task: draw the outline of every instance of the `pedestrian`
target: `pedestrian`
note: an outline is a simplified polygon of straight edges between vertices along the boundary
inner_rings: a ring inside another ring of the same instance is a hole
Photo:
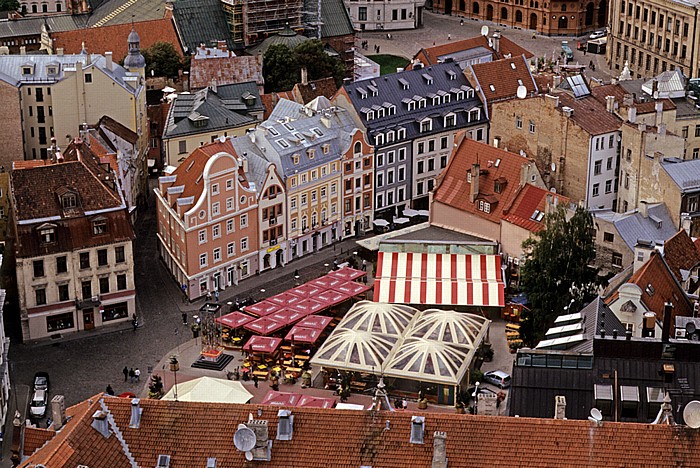
[[[255,388],[258,388],[258,384],[259,380],[257,375],[254,374],[253,377],[253,381]]]
[[[111,388],[111,384],[108,384],[106,388],[106,393],[111,396],[114,396],[115,394],[115,393],[112,387]]]
[[[183,295],[183,303],[187,302],[187,288],[186,284],[182,284],[181,286],[181,290]]]
[[[532,37],[532,39],[536,39],[536,32],[533,32]]]
[[[135,372],[133,368],[130,368],[129,373],[130,382],[133,383],[135,378]]]
[[[381,46],[377,45],[377,54],[380,54],[380,47]]]
[[[403,399],[402,402],[402,406],[403,410],[407,410],[408,406],[408,403],[406,399]]]
[[[188,323],[188,317],[187,312],[182,312],[182,321],[184,325],[187,325]]]
[[[138,382],[140,381],[140,377],[141,373],[139,368],[136,368],[134,372],[135,374],[135,378],[136,382]]]
[[[216,289],[214,294],[215,302],[218,303],[219,301],[219,293],[218,289]]]
[[[138,322],[135,314],[134,314],[132,319],[132,323],[133,331],[135,332],[138,326]]]
[[[451,41],[451,34],[448,34],[448,41]]]
[[[125,366],[122,371],[124,375],[124,382],[126,382],[128,378],[129,369]]]
[[[362,262],[362,271],[367,271],[367,263],[366,259],[363,259]]]
[[[462,19],[464,18],[460,19],[460,26],[463,26],[464,24],[464,19]]]
[[[206,297],[206,301],[209,302],[211,301],[212,297],[212,295],[210,291],[207,291]]]
[[[586,46],[587,45],[584,45],[583,48],[583,55],[586,56],[586,51],[587,53]]]

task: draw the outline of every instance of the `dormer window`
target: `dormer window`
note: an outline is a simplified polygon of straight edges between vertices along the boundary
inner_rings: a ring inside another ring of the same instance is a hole
[[[469,122],[479,121],[478,120],[480,119],[480,110],[478,109],[471,109],[469,113]]]
[[[367,112],[367,120],[373,120],[374,118],[374,111],[371,110]]]
[[[425,98],[421,98],[419,102],[419,108],[423,108],[427,107],[427,100]]]
[[[390,143],[394,141],[394,131],[388,131],[386,134],[386,139],[387,143]]]
[[[473,89],[469,89],[467,92],[467,98],[473,98],[474,96],[475,91]]]
[[[383,145],[384,143],[384,134],[380,133],[378,133],[377,135],[376,133],[375,140],[377,145]]]
[[[404,139],[406,135],[406,131],[405,128],[399,128],[397,131],[397,139],[399,140]]]
[[[457,100],[461,100],[464,99],[464,92],[462,91],[458,91],[456,94],[456,98]]]
[[[67,193],[62,196],[61,199],[62,208],[65,209],[69,209],[77,207],[77,198],[75,194],[71,193]]]
[[[50,225],[43,225],[38,230],[40,241],[40,243],[44,244],[48,244],[56,242],[55,227]]]
[[[393,104],[388,107],[388,115],[392,115],[396,114],[396,108]]]
[[[97,218],[92,221],[93,228],[93,234],[95,235],[99,235],[106,234],[107,232],[107,220],[104,218]]]
[[[378,118],[382,118],[385,117],[385,110],[384,108],[380,108],[377,112],[377,116]]]
[[[314,159],[315,154],[315,150],[314,149],[311,149],[307,150],[307,155],[309,159]]]
[[[409,83],[405,79],[401,78],[398,80],[401,85],[403,90],[408,90],[409,88]]]
[[[47,66],[47,74],[50,75],[54,75],[58,74],[58,67],[54,65],[49,65],[51,66]]]
[[[428,132],[432,130],[432,119],[429,118],[422,121],[421,120],[420,127],[420,132],[423,133]]]
[[[330,145],[328,144],[324,144],[322,147],[323,154],[328,154],[330,149]]]
[[[456,72],[455,72],[452,70],[448,70],[447,73],[449,77],[450,82],[451,81],[456,79]]]
[[[429,75],[424,73],[422,76],[426,82],[427,85],[432,85],[433,81],[433,78]]]
[[[486,213],[490,213],[490,203],[482,200],[479,200],[478,205],[478,209]]]
[[[445,94],[443,97],[443,104],[445,104],[451,102],[451,98],[450,94]]]
[[[449,114],[444,117],[444,126],[447,127],[452,127],[456,125],[456,118],[455,114]]]
[[[432,99],[432,105],[436,106],[440,104],[440,97],[438,96],[434,96]]]
[[[32,75],[33,73],[33,67],[31,66],[22,66],[22,74],[25,75]]]
[[[275,136],[279,136],[279,132],[275,129],[274,128],[270,128],[268,129],[271,135]]]
[[[408,104],[408,111],[415,110],[416,106],[416,102],[414,101],[409,101]]]
[[[292,157],[293,164],[297,165],[298,163],[299,165],[300,155],[298,154],[294,154]]]

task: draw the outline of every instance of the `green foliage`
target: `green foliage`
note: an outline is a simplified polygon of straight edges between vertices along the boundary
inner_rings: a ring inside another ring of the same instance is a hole
[[[471,371],[470,376],[470,384],[473,385],[477,382],[483,383],[483,377],[484,373],[479,369],[476,368]]]
[[[20,2],[17,0],[0,0],[0,11],[16,11],[20,9]]]
[[[409,60],[403,57],[394,55],[386,54],[380,54],[376,55],[371,55],[367,57],[380,65],[380,75],[384,75],[389,74],[396,73],[397,68],[404,68],[409,64]]]
[[[263,59],[263,67],[266,92],[291,90],[301,79],[301,69],[303,64],[307,69],[309,81],[330,77],[334,77],[336,85],[340,85],[345,74],[345,68],[340,60],[325,53],[323,42],[316,40],[309,40],[300,44],[291,51],[286,45],[272,45],[265,53]]]
[[[591,266],[595,257],[595,251],[593,234],[594,228],[591,214],[583,208],[579,207],[570,219],[566,220],[566,210],[560,206],[558,210],[545,216],[545,228],[537,234],[537,238],[530,238],[523,243],[523,248],[526,253],[526,260],[521,269],[521,286],[527,295],[531,305],[530,310],[523,313],[524,320],[520,330],[523,341],[530,346],[540,340],[557,315],[565,314],[570,305],[572,309],[580,308],[593,298],[601,281],[597,269]]]
[[[154,72],[153,76],[176,77],[183,64],[182,59],[172,44],[168,42],[156,42],[149,48],[142,51],[144,57],[146,62],[146,76],[151,76],[152,71]]]

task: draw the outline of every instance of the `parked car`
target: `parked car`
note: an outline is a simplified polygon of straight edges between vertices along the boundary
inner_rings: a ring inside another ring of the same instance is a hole
[[[47,406],[48,392],[45,390],[36,390],[33,395],[30,405],[30,415],[32,419],[39,419],[44,417],[46,413]]]
[[[596,39],[604,37],[607,35],[607,31],[604,29],[602,30],[595,31],[589,35],[589,39],[593,40]]]
[[[44,390],[48,391],[50,383],[49,374],[46,372],[36,372],[34,378],[34,390]]]
[[[508,373],[498,370],[494,371],[491,371],[484,373],[483,379],[487,382],[497,386],[502,389],[510,386],[511,382],[511,377]]]

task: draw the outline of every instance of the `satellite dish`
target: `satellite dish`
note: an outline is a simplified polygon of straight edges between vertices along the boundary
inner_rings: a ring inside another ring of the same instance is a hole
[[[527,95],[527,88],[523,85],[519,85],[516,92],[517,98],[522,99],[524,99]]]
[[[246,426],[242,424],[238,425],[238,429],[234,435],[234,444],[237,450],[244,452],[249,452],[255,447],[257,440],[254,432]]]
[[[245,457],[247,461],[252,461],[253,459],[253,453],[250,451],[246,451],[245,453]]]
[[[688,334],[694,334],[697,328],[694,322],[688,322],[686,325],[686,333]]]
[[[700,427],[700,401],[694,400],[685,405],[683,412],[683,418],[687,426],[696,429]]]
[[[481,29],[481,35],[484,36],[488,36],[489,30],[488,26],[484,25]]]
[[[596,421],[602,421],[603,417],[601,411],[594,407],[595,408],[592,408],[590,412],[591,418],[592,418]]]
[[[556,171],[556,163],[552,162],[554,163],[551,163],[551,171],[554,172]]]

